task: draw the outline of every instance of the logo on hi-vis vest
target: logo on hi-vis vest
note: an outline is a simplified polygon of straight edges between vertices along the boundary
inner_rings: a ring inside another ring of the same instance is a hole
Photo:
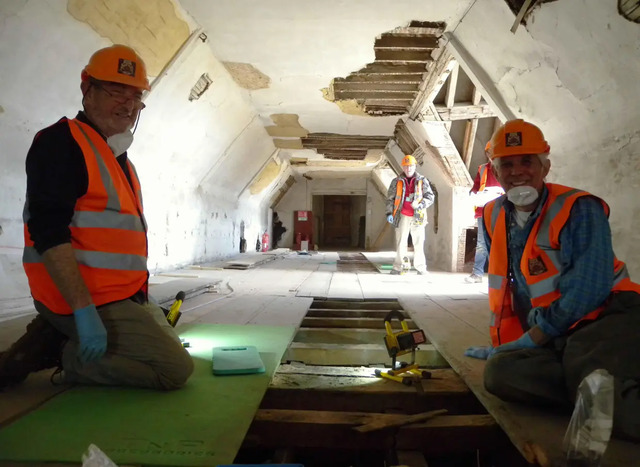
[[[538,258],[530,259],[528,261],[529,274],[532,276],[535,276],[543,274],[548,271],[546,267],[540,256],[536,257]]]
[[[522,146],[522,133],[520,132],[510,132],[506,133],[505,138],[506,139],[505,144],[507,147]]]
[[[119,59],[117,72],[128,76],[135,77],[136,63],[130,60],[124,59]]]

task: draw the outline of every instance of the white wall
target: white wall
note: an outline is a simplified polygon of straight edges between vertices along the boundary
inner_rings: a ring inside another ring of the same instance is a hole
[[[186,264],[224,257],[239,251],[240,223],[244,220],[248,251],[254,247],[256,235],[266,229],[265,199],[268,189],[255,196],[247,194],[246,187],[275,149],[254,110],[245,91],[238,88],[219,61],[214,57],[208,45],[198,40],[188,46],[156,84],[146,100],[147,107],[143,112],[129,154],[141,177],[146,217],[149,225],[149,269],[154,272]],[[93,51],[112,44],[100,37],[88,26],[72,18],[66,11],[66,2],[21,1],[0,3],[0,149],[0,298],[0,317],[29,302],[29,292],[20,264],[20,253],[23,245],[21,216],[26,184],[24,161],[35,132],[65,116],[74,117],[81,107],[80,72]],[[189,91],[200,75],[207,71],[214,83],[199,100],[188,102]]]
[[[640,280],[640,204],[636,201],[640,185],[640,88],[637,81],[640,74],[640,26],[624,19],[617,13],[617,1],[587,0],[565,0],[543,4],[535,12],[527,27],[520,26],[514,36],[508,31],[515,19],[503,0],[484,0],[474,4],[454,34],[483,70],[515,115],[529,120],[540,126],[551,146],[551,169],[549,181],[578,187],[590,191],[606,200],[611,207],[611,223],[615,250],[619,258],[626,262],[634,280]]]

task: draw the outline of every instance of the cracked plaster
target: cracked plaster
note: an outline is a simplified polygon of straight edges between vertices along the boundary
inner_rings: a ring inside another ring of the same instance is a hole
[[[190,33],[188,24],[178,16],[174,5],[171,0],[68,0],[67,7],[68,12],[76,19],[89,25],[101,36],[105,37],[115,44],[125,44],[135,49],[145,62],[148,74],[152,76],[158,76],[162,70],[188,38]]]

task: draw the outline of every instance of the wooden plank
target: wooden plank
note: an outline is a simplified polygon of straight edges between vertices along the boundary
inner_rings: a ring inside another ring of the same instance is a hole
[[[369,419],[373,415],[361,413],[310,411],[277,411],[260,409],[257,414],[245,440],[245,447],[259,446],[264,447],[327,448],[325,447],[352,449],[381,449],[394,447],[400,449],[420,450],[427,455],[440,455],[455,452],[473,452],[477,449],[489,450],[498,448],[507,444],[505,438],[492,418],[486,415],[449,415],[437,417],[422,423],[399,428],[396,432],[389,430],[369,433],[365,435],[355,432],[351,427],[356,423]]]
[[[412,47],[417,48],[426,48],[433,49],[439,47],[438,38],[434,36],[398,34],[388,33],[383,33],[380,38],[375,41],[375,47],[399,47],[408,48]]]
[[[322,300],[314,300],[310,308],[313,309],[335,309],[358,310],[403,310],[397,299],[391,298],[392,299],[370,301],[364,300],[336,300],[332,299]]]
[[[375,63],[368,64],[356,73],[425,73],[427,69],[424,63],[395,64],[382,63],[378,62],[373,62]]]
[[[510,30],[514,35],[519,25],[522,21],[524,17],[532,3],[533,0],[525,0],[520,9],[518,13]]]
[[[376,318],[357,317],[353,318],[339,318],[305,317],[300,326],[312,328],[326,328],[330,327],[337,328],[357,328],[380,329],[385,329],[385,323],[382,319]],[[391,327],[398,330],[401,329],[401,323],[397,320],[393,320],[391,323]],[[411,320],[405,320],[406,323],[409,329],[416,329],[414,322]]]
[[[473,152],[476,134],[478,126],[478,119],[471,119],[467,121],[465,127],[465,131],[463,143],[463,151],[462,158],[465,165],[468,170],[469,168]]]
[[[353,365],[357,366],[366,365],[391,365],[391,360],[385,346],[380,344],[363,344],[351,345],[322,343],[318,344],[309,344],[292,342],[283,358],[283,362],[296,361],[314,365]],[[420,367],[429,368],[442,368],[447,366],[446,362],[430,344],[423,344],[416,353],[415,360]],[[411,355],[403,355],[398,360],[410,362]]]
[[[298,342],[311,344],[316,343],[351,344],[379,344],[383,341],[385,333],[377,329],[361,329],[339,328],[300,328],[293,341]]]
[[[361,83],[368,82],[402,82],[406,83],[410,82],[419,84],[422,80],[426,70],[422,70],[421,72],[407,73],[353,73],[345,78],[335,78],[334,83],[357,82]]]
[[[490,345],[488,327],[484,332],[476,329],[459,316],[455,309],[448,310],[435,305],[428,300],[408,296],[399,298],[402,305],[422,328],[438,350],[465,382],[476,396],[507,434],[513,444],[529,463],[546,466],[559,466],[566,465],[562,449],[562,441],[568,425],[569,416],[554,413],[533,407],[505,402],[490,394],[484,389],[483,376],[485,361],[464,356],[464,350],[471,345]],[[638,444],[612,439],[605,453],[602,465],[609,467],[621,467],[635,464],[640,456],[640,448]],[[486,317],[486,303],[479,302],[477,312]]]
[[[412,105],[409,114],[410,119],[416,119],[420,114],[424,112],[426,107],[431,104],[445,82],[451,71],[455,65],[455,61],[452,55],[447,50],[442,50],[436,61],[430,66],[430,70],[428,76],[421,85],[420,91]]]
[[[452,121],[468,119],[483,118],[495,117],[496,115],[490,107],[489,105],[470,105],[462,103],[459,103],[450,108],[440,105],[435,105],[435,109],[442,120],[448,121]]]
[[[340,82],[336,83],[335,80],[333,85],[334,91],[407,91],[418,92],[419,82],[406,82],[396,81],[392,82],[388,81],[382,82],[376,82],[372,81],[366,82],[357,82],[353,81],[345,82]]]
[[[413,61],[426,63],[433,60],[431,55],[433,48],[386,48],[374,47],[375,59],[377,60],[392,61]]]
[[[383,321],[389,312],[391,310],[375,309],[368,310],[366,309],[348,309],[326,308],[327,309],[319,308],[310,308],[306,315],[308,317],[336,317],[353,318],[357,317],[372,318],[377,318]],[[400,314],[406,319],[410,319],[409,315],[401,311]]]
[[[280,365],[280,369],[274,377],[262,403],[261,408],[283,408],[305,410],[325,410],[400,413],[416,413],[445,407],[453,414],[480,414],[486,412],[459,377],[450,369],[430,369],[434,379],[421,380],[419,389],[416,385],[407,386],[397,382],[373,376],[376,368],[369,367],[301,366],[301,367],[317,368],[308,371],[322,373],[324,368],[327,375],[307,373],[294,373],[300,365]],[[354,374],[345,376],[339,375],[353,369]],[[379,365],[380,370],[386,370]]]
[[[448,31],[443,34],[447,41],[446,51],[453,55],[478,90],[496,113],[501,121],[514,120],[516,116],[504,100],[493,81],[470,53],[464,47],[453,34]]]
[[[389,416],[384,414],[376,420],[370,421],[358,427],[355,427],[354,430],[361,433],[366,433],[392,427],[396,427],[408,425],[413,423],[422,422],[447,413],[447,409],[441,409],[407,416],[394,416],[396,415]]]
[[[417,91],[387,90],[338,90],[334,92],[335,99],[347,99],[370,100],[376,99],[385,100],[411,100],[417,95]]]
[[[453,108],[455,101],[455,96],[457,85],[459,67],[456,62],[452,68],[448,78],[446,91],[445,94],[445,108]]]

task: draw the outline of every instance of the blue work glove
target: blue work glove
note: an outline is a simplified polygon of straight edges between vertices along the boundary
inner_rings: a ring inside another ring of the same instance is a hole
[[[394,219],[393,215],[388,215],[387,218],[387,222],[391,224],[393,224]]]
[[[81,362],[85,363],[100,359],[106,351],[107,347],[107,332],[94,304],[82,308],[78,309],[73,312],[79,340],[78,358]]]
[[[526,333],[516,340],[499,346],[494,349],[494,353],[498,353],[508,351],[513,351],[518,350],[535,348],[540,347],[534,343],[529,334],[530,333]]]
[[[485,360],[489,358],[493,354],[495,349],[491,346],[474,346],[467,348],[463,355],[475,358]]]

